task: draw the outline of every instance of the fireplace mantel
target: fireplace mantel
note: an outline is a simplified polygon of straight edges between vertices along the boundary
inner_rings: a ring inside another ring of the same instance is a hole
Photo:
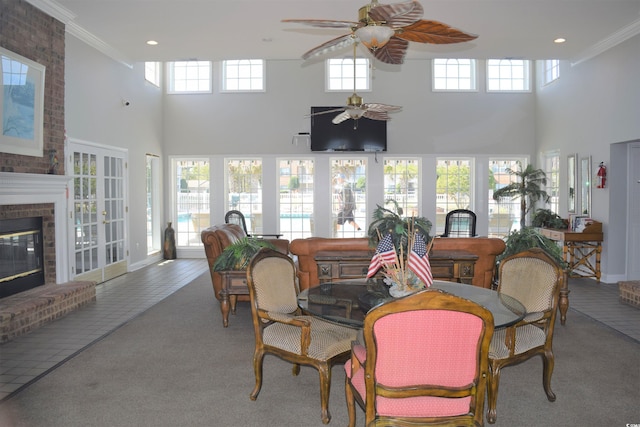
[[[60,175],[36,174],[0,172],[0,205],[15,205],[41,203],[54,203],[55,235],[56,271],[56,284],[68,282],[70,269],[69,263],[70,249],[70,220],[66,214],[68,192],[72,178]]]

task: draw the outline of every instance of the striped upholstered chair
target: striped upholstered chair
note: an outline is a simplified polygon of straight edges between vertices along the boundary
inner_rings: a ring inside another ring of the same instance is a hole
[[[549,401],[554,402],[556,397],[551,388],[551,378],[554,366],[554,356],[552,348],[552,342],[560,289],[563,283],[564,275],[561,267],[539,248],[534,248],[505,258],[500,262],[498,292],[512,296],[518,300],[525,306],[527,314],[523,320],[509,328],[496,330],[491,345],[489,357],[490,371],[488,394],[488,408],[487,419],[489,423],[495,423],[497,415],[496,405],[501,371],[503,367],[520,363],[537,355],[543,358],[543,386]]]
[[[427,425],[483,426],[488,369],[488,351],[494,328],[493,316],[489,311],[477,304],[459,297],[435,290],[426,290],[376,307],[366,315],[363,328],[364,344],[353,343],[351,357],[345,364],[346,378],[346,396],[350,427],[356,424],[355,401],[365,410],[365,426],[381,425],[390,426]]]
[[[256,400],[262,386],[262,369],[264,356],[269,353],[293,363],[293,374],[298,375],[301,365],[312,366],[318,370],[320,379],[322,422],[328,424],[331,418],[328,406],[331,381],[331,368],[336,363],[345,361],[348,357],[352,341],[356,338],[356,330],[330,323],[317,318],[303,315],[297,305],[298,288],[294,263],[288,256],[273,250],[265,248],[256,254],[250,263],[247,272],[247,280],[250,294],[252,314],[255,336],[254,367],[256,384],[250,396],[251,400]]]

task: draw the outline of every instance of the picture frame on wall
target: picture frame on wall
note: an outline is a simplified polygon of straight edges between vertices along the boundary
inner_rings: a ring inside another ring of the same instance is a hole
[[[45,66],[24,57],[8,50],[0,47],[0,122],[2,126],[0,130],[0,152],[39,157],[43,157],[43,127],[44,105]]]

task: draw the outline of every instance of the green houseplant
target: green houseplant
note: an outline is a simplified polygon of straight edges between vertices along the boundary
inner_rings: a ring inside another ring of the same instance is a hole
[[[250,260],[261,248],[266,247],[273,249],[275,249],[274,245],[263,239],[249,237],[245,237],[226,247],[220,255],[215,261],[213,267],[213,271],[238,270],[245,270],[247,267]]]
[[[549,209],[537,209],[534,214],[532,220],[532,227],[541,227],[559,229],[566,229],[568,226],[567,222],[558,215]]]
[[[503,259],[507,257],[527,250],[531,248],[537,247],[542,249],[564,269],[567,269],[567,264],[564,260],[561,248],[552,240],[542,235],[533,227],[525,227],[520,230],[512,232],[506,237],[505,241],[506,247],[503,253],[496,257],[497,264]]]

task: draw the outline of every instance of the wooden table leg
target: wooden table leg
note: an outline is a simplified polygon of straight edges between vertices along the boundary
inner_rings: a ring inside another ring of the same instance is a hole
[[[569,305],[569,301],[568,296],[570,291],[568,287],[569,274],[569,270],[564,270],[563,275],[562,285],[560,289],[559,296],[559,302],[560,320],[562,325],[564,325],[566,321],[566,314],[568,310]]]
[[[229,296],[226,292],[220,292],[221,299],[220,302],[220,307],[223,319],[223,327],[228,327],[228,323],[230,307]]]

